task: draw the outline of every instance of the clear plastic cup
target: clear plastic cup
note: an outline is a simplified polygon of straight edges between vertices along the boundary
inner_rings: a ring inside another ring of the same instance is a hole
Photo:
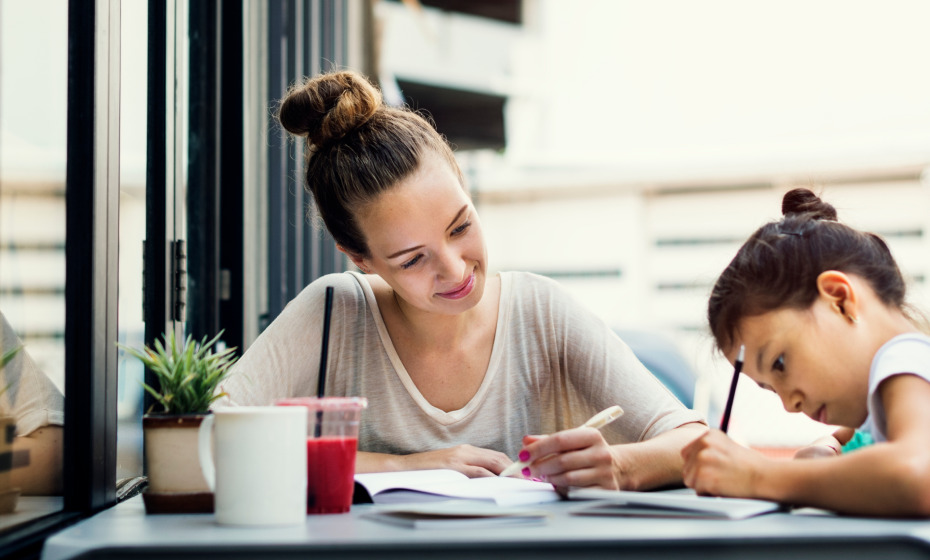
[[[367,399],[360,397],[305,397],[278,400],[275,404],[283,406],[304,406],[308,408],[307,469],[307,514],[345,513],[350,510],[353,495],[355,466],[360,419],[362,410],[367,407]]]

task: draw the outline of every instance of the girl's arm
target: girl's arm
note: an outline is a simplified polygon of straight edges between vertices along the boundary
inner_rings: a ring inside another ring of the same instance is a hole
[[[791,504],[814,506],[851,514],[930,517],[930,415],[930,383],[914,375],[899,375],[888,379],[878,388],[887,413],[888,442],[878,444],[828,460],[790,461],[773,461],[734,443],[718,430],[695,441],[684,450],[686,484],[703,494],[762,498]]]

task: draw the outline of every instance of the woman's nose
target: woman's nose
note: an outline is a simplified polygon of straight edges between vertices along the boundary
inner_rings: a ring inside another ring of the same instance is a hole
[[[437,274],[439,277],[445,280],[459,281],[463,279],[465,268],[465,263],[459,252],[452,247],[446,247],[440,256]]]

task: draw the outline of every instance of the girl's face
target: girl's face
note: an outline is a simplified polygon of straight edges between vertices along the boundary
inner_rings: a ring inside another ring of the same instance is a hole
[[[826,424],[859,427],[867,417],[868,376],[874,349],[862,339],[855,326],[825,298],[820,296],[808,310],[784,308],[740,320],[736,343],[726,353],[731,362],[735,360],[740,344],[744,344],[746,351],[743,371],[759,385],[778,394],[787,412],[802,412],[814,420]]]
[[[356,217],[368,243],[371,257],[352,260],[380,275],[403,301],[423,311],[445,314],[457,314],[475,306],[481,300],[486,279],[487,253],[479,218],[472,203],[449,164],[440,156],[428,153],[424,157],[417,171],[358,212]]]

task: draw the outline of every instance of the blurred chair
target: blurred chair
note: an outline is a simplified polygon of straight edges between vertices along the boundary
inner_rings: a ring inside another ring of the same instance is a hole
[[[693,407],[696,374],[673,342],[665,336],[652,332],[621,329],[613,329],[616,333],[633,351],[637,357],[688,409]]]

